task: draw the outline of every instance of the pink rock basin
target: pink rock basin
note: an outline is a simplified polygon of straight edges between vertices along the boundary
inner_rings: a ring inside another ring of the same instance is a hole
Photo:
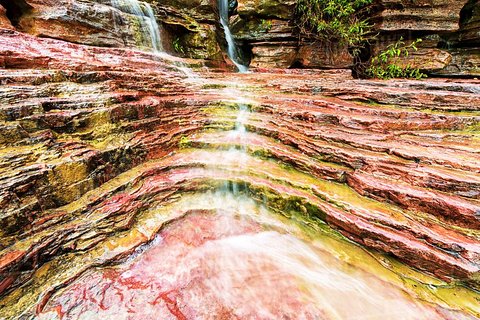
[[[383,280],[375,274],[340,259],[292,231],[291,227],[279,223],[267,224],[255,219],[228,212],[194,211],[164,228],[150,245],[138,250],[136,254],[120,265],[95,269],[85,274],[54,296],[38,315],[38,319],[470,319],[470,317],[420,300],[397,285]]]

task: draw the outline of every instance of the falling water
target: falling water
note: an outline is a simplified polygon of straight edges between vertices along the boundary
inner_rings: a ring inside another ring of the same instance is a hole
[[[152,7],[147,3],[141,3],[137,0],[111,0],[112,6],[126,13],[134,15],[139,17],[140,21],[142,36],[142,41],[141,45],[147,47],[152,48],[154,52],[162,52],[163,50],[161,42],[161,38],[158,24],[155,17]]]
[[[219,17],[221,25],[224,28],[225,36],[227,43],[227,52],[229,57],[236,66],[241,73],[247,72],[248,68],[240,62],[238,51],[238,47],[237,47],[229,26],[229,9],[228,0],[218,0]]]
[[[185,74],[190,82],[195,82],[198,80],[198,76],[182,61],[176,60],[164,51],[161,40],[160,29],[153,10],[150,4],[136,0],[110,0],[112,6],[124,12],[138,17],[140,23],[141,43],[137,43],[137,45],[151,49],[156,55],[168,60],[183,73]]]

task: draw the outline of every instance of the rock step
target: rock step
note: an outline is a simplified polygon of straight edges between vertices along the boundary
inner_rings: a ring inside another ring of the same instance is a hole
[[[367,195],[378,200],[390,201],[399,205],[405,209],[424,212],[434,215],[441,219],[453,225],[479,230],[480,226],[480,202],[473,200],[467,200],[457,197],[417,187],[383,178],[373,174],[357,171],[348,175],[347,184],[361,194]]]
[[[274,114],[281,114],[296,119],[308,122],[325,122],[330,124],[341,125],[353,129],[359,129],[382,132],[386,130],[397,131],[413,131],[429,129],[437,129],[454,130],[461,129],[480,123],[480,116],[476,115],[464,115],[427,113],[413,110],[404,110],[397,108],[364,107],[358,104],[343,101],[339,99],[325,99],[289,98],[278,97],[271,99],[266,99],[262,100],[262,106],[254,110]]]
[[[398,156],[411,161],[443,165],[475,172],[480,172],[480,155],[476,152],[468,152],[474,150],[477,142],[467,139],[464,143],[460,143],[458,147],[452,144],[445,146],[438,141],[433,140],[420,142],[418,141],[406,140],[401,136],[397,136],[391,133],[378,133],[358,128],[354,129],[343,130],[331,124],[322,123],[321,127],[316,123],[305,123],[304,121],[292,120],[288,117],[292,114],[282,114],[283,116],[272,121],[271,115],[267,115],[262,113],[253,113],[249,118],[245,124],[249,130],[253,131],[258,130],[264,130],[268,126],[272,132],[275,131],[276,137],[287,130],[298,136],[298,131],[316,140],[322,140],[326,142],[335,142],[338,147],[347,144],[361,150],[363,149],[377,151]],[[223,113],[223,117],[214,117],[213,121],[220,123],[230,120],[224,116],[228,114],[234,115],[233,111],[229,113]],[[468,143],[472,143],[471,147]]]
[[[116,183],[111,183],[119,193],[110,195],[102,201],[95,200],[94,206],[83,203],[81,211],[76,214],[79,218],[65,220],[70,227],[56,223],[40,232],[33,233],[33,237],[42,241],[34,246],[35,250],[22,258],[18,254],[14,255],[10,252],[18,252],[19,242],[3,253],[4,268],[28,257],[49,254],[50,250],[41,254],[42,248],[48,248],[49,239],[56,237],[55,230],[64,234],[68,244],[71,240],[70,230],[74,230],[81,237],[85,231],[102,230],[110,224],[109,232],[125,227],[133,217],[146,208],[154,208],[154,203],[163,204],[166,195],[170,196],[177,192],[193,191],[198,192],[205,188],[210,189],[214,186],[220,186],[227,181],[235,182],[240,185],[244,184],[255,194],[261,190],[271,190],[277,197],[291,201],[299,201],[305,205],[305,201],[319,210],[312,212],[341,230],[350,238],[359,240],[367,246],[391,253],[406,261],[416,256],[415,260],[408,263],[448,280],[450,276],[469,279],[478,272],[478,253],[474,240],[462,239],[457,235],[451,238],[456,245],[454,254],[449,253],[447,242],[437,242],[443,239],[435,238],[445,233],[422,226],[414,227],[419,234],[410,235],[405,230],[406,226],[381,225],[381,217],[386,211],[380,212],[384,206],[378,206],[379,209],[354,207],[374,202],[366,199],[356,202],[352,208],[351,198],[353,193],[346,193],[344,201],[339,195],[338,188],[331,184],[324,187],[317,183],[314,187],[300,175],[295,182],[292,178],[292,173],[287,174],[281,168],[269,167],[266,171],[261,169],[266,167],[258,165],[259,160],[251,159],[254,163],[248,165],[244,172],[232,169],[231,166],[239,161],[238,157],[224,169],[217,164],[226,162],[223,158],[211,157],[218,163],[211,163],[206,167],[204,152],[195,151],[165,159],[163,167],[159,162],[136,176],[128,176],[128,187],[121,187]],[[281,202],[277,200],[268,200],[267,204],[274,206]],[[388,243],[388,247],[379,247],[379,243]],[[24,243],[33,245],[31,240]],[[52,234],[48,238],[44,232]],[[58,241],[56,246],[61,245],[62,241]],[[425,242],[429,238],[433,243]],[[174,167],[167,166],[174,163]],[[100,228],[94,225],[99,224]]]

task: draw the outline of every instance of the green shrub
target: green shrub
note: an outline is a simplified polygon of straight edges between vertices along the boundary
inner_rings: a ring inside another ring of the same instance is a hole
[[[185,54],[185,50],[180,41],[180,39],[179,37],[175,37],[173,41],[173,47],[176,52],[181,54]]]
[[[271,30],[273,25],[272,26],[272,22],[269,20],[262,19],[261,21],[260,28],[263,32],[267,32]]]
[[[359,46],[366,41],[367,36],[372,30],[367,18],[363,19],[361,18],[363,10],[367,10],[368,5],[374,0],[299,0],[296,9],[296,23],[300,31],[300,35],[308,38],[312,38],[326,42],[334,42],[347,45],[351,47]]]
[[[410,78],[421,79],[427,77],[427,75],[421,72],[418,68],[414,68],[409,65],[403,66],[400,60],[404,57],[408,57],[411,51],[417,51],[417,44],[423,40],[421,39],[417,39],[407,46],[401,37],[400,40],[395,43],[390,45],[376,56],[371,59],[369,65],[366,70],[366,75],[369,77],[382,79],[401,78]]]

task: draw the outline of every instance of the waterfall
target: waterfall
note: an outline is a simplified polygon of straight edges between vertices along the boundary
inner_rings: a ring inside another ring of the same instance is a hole
[[[247,72],[248,70],[247,66],[243,65],[239,60],[238,47],[237,47],[229,26],[229,9],[228,0],[218,0],[219,17],[220,23],[224,29],[225,37],[227,44],[227,53],[229,57],[241,73]]]
[[[140,21],[142,36],[142,46],[151,47],[154,52],[162,52],[163,50],[161,42],[161,38],[159,28],[152,7],[147,3],[141,3],[137,0],[111,0],[112,6],[126,13],[134,15],[139,17]]]
[[[111,5],[116,8],[125,13],[130,14],[138,18],[140,24],[141,38],[141,42],[136,45],[149,48],[157,55],[169,59],[172,57],[169,54],[165,53],[162,45],[159,25],[158,24],[153,10],[150,4],[136,0],[110,0]],[[190,81],[197,81],[197,76],[183,61],[171,61],[173,65],[186,75]]]

